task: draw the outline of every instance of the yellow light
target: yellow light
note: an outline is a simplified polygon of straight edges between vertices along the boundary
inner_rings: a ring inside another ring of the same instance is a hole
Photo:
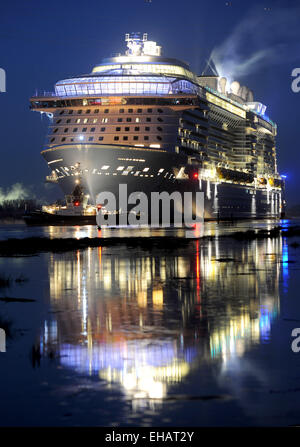
[[[157,309],[162,309],[163,305],[163,290],[161,289],[154,289],[152,293],[152,299],[154,307],[159,308]]]
[[[246,112],[240,108],[234,105],[229,102],[222,99],[217,96],[210,93],[206,92],[206,96],[208,101],[226,110],[243,118],[246,118]]]

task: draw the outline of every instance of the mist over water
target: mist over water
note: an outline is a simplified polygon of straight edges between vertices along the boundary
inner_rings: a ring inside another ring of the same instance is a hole
[[[0,187],[0,205],[7,201],[11,201],[27,199],[31,196],[29,189],[22,184],[20,183],[15,183],[10,187],[5,189]]]
[[[239,22],[227,39],[221,44],[213,49],[210,58],[220,76],[225,76],[229,81],[238,80],[244,76],[260,71],[267,67],[287,64],[299,60],[299,49],[300,31],[299,22],[300,6],[274,8],[266,9],[262,5],[249,11],[241,22]]]

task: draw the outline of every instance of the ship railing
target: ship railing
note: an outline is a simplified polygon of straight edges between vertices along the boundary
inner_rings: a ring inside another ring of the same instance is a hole
[[[248,110],[244,105],[233,100],[229,98],[225,95],[217,91],[210,87],[205,87],[205,88],[207,91],[216,95],[230,103],[244,109],[244,110],[248,111]],[[274,127],[277,128],[277,126],[267,115],[263,115],[258,113],[254,111],[251,111],[254,113],[260,118],[264,120],[270,124]]]
[[[32,96],[33,98],[44,97],[56,97],[57,95],[56,93],[52,91],[53,92],[41,91],[42,92],[36,91],[34,95]]]
[[[40,98],[53,97],[65,99],[69,100],[72,99],[85,98],[89,98],[93,99],[94,98],[118,97],[127,97],[132,96],[141,97],[174,97],[172,96],[188,97],[192,96],[194,97],[199,96],[205,98],[204,94],[201,94],[193,92],[174,91],[170,93],[141,93],[137,92],[133,93],[122,93],[92,94],[89,93],[85,94],[63,95],[58,94],[54,92],[37,92],[30,98]]]

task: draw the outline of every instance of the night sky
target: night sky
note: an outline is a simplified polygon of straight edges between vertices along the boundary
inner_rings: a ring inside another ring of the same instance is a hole
[[[44,199],[55,199],[63,196],[57,186],[45,185],[44,179],[48,172],[46,163],[40,154],[44,142],[48,120],[29,110],[29,98],[37,91],[52,91],[57,80],[91,72],[93,66],[100,62],[103,57],[125,52],[124,34],[136,31],[148,33],[148,39],[156,41],[162,47],[164,55],[181,59],[189,63],[193,71],[201,73],[212,51],[218,49],[217,53],[232,62],[231,67],[237,66],[238,80],[253,90],[255,99],[267,105],[267,115],[278,124],[277,148],[279,172],[287,175],[287,198],[290,205],[300,203],[300,154],[300,93],[294,93],[291,88],[292,70],[300,65],[300,0],[247,1],[197,0],[150,0],[71,1],[14,0],[1,3],[0,18],[0,67],[6,70],[7,78],[7,93],[0,93],[0,120],[1,141],[0,186],[4,193],[16,183],[21,183],[31,194]]]

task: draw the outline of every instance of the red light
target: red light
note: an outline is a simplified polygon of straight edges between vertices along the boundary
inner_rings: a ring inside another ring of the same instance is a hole
[[[102,207],[102,205],[98,204],[97,205],[97,210],[100,211]]]
[[[74,206],[76,206],[76,207],[80,205],[80,202],[78,201],[74,201]]]
[[[194,179],[198,179],[198,173],[194,173],[193,176]]]

